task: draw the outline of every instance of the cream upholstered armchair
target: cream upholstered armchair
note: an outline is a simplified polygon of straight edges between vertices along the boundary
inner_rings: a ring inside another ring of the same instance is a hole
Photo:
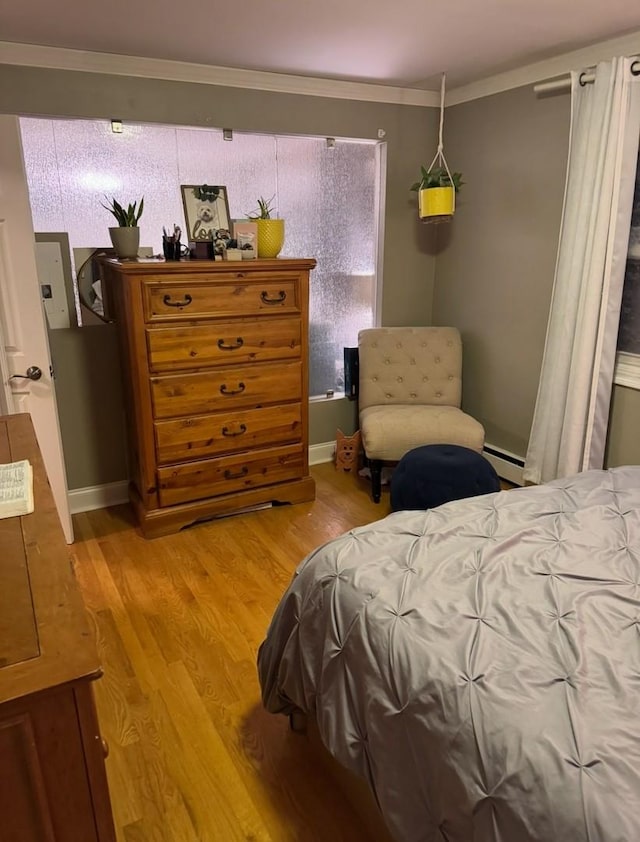
[[[461,398],[462,344],[459,331],[452,327],[390,327],[361,330],[359,336],[359,423],[364,451],[369,463],[374,501],[379,503],[381,495],[381,471],[383,462],[398,462],[410,449],[429,444],[455,444],[481,452],[484,444],[484,429],[480,423],[460,409]]]

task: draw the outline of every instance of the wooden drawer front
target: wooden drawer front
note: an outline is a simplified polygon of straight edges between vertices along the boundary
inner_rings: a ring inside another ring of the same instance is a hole
[[[212,323],[205,325],[147,329],[150,369],[154,371],[200,368],[206,366],[265,361],[277,359],[295,359],[301,357],[301,321],[295,317],[283,319],[261,320],[250,323]]]
[[[98,842],[92,795],[72,684],[19,698],[4,705],[0,713],[0,755],[2,782],[0,789],[0,804],[3,828],[0,835],[4,842]],[[104,836],[105,841],[115,836]]]
[[[249,453],[161,468],[157,471],[160,505],[167,506],[257,488],[302,477],[304,468],[303,449],[301,445],[292,445],[287,447],[273,448]]]
[[[302,363],[298,361],[284,364],[251,365],[214,369],[201,373],[163,376],[151,379],[151,387],[154,417],[160,419],[220,412],[278,404],[288,401],[299,401],[302,397]]]
[[[300,313],[299,286],[297,276],[280,278],[276,277],[249,283],[245,281],[200,283],[195,282],[163,283],[159,285],[151,283],[144,283],[144,302],[145,318],[149,322],[206,318],[223,318],[278,313]]]
[[[167,464],[222,455],[253,449],[301,441],[301,404],[287,404],[287,405],[239,411],[199,417],[156,422],[155,426],[157,459],[159,464]]]

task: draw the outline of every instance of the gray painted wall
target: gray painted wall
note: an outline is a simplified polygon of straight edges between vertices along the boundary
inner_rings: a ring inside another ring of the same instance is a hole
[[[65,457],[68,488],[75,489],[125,480],[128,476],[127,468],[126,427],[117,334],[114,324],[49,331],[49,338]]]
[[[0,113],[35,116],[118,119],[175,125],[225,127],[247,131],[377,139],[378,128],[385,129],[387,146],[387,170],[382,303],[380,317],[383,324],[430,324],[435,262],[431,237],[416,220],[414,196],[407,191],[436,135],[437,113],[434,109],[248,90],[198,84],[0,65]],[[107,445],[94,426],[106,400],[115,403],[108,413],[122,412],[118,369],[105,364],[115,353],[110,339],[101,347],[82,328],[52,340],[69,488],[78,488],[126,478],[124,439],[114,433],[109,438],[110,458],[105,461],[99,451]],[[355,428],[354,405],[346,401],[333,401],[326,404],[312,402],[310,412],[311,444],[332,440],[339,425],[348,434]],[[93,365],[101,370],[101,392],[96,394],[84,367]],[[114,477],[115,467],[120,466],[121,477]],[[77,375],[81,360],[82,376]]]
[[[640,465],[640,437],[637,432],[640,427],[640,390],[617,386],[614,389],[610,418],[609,435],[605,462],[607,467],[612,467],[631,464]]]
[[[440,248],[437,260],[433,310],[434,324],[455,324],[462,332],[464,346],[463,407],[485,425],[487,441],[517,454],[525,454],[535,401],[547,323],[563,197],[569,123],[569,98],[565,96],[537,100],[530,86],[447,108],[445,120],[445,150],[449,164],[464,175],[454,222],[439,232]]]
[[[531,85],[446,109],[445,148],[449,165],[463,173],[465,182],[453,224],[440,229],[432,319],[435,324],[453,324],[461,328],[464,344],[464,408],[485,424],[487,441],[524,457],[532,421],[549,311],[564,190],[570,111],[569,95],[537,99]],[[606,465],[639,463],[640,391],[614,386]]]
[[[346,435],[350,435],[358,429],[357,409],[357,402],[344,398],[338,398],[331,401],[312,401],[310,405],[310,442],[320,443],[334,441],[336,437],[336,429],[341,429]]]

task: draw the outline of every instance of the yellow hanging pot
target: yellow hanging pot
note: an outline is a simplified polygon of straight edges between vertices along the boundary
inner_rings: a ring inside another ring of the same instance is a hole
[[[452,219],[455,211],[456,195],[462,185],[462,174],[458,172],[451,172],[444,156],[443,137],[445,102],[445,74],[442,74],[441,86],[439,140],[436,153],[429,167],[421,166],[420,171],[420,179],[409,188],[418,193],[418,207],[420,220],[426,222],[445,222]]]
[[[455,209],[455,190],[453,186],[447,187],[434,187],[419,190],[419,215],[421,219],[440,216],[453,216]]]

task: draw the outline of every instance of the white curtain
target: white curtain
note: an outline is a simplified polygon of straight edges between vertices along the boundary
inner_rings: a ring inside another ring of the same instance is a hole
[[[640,78],[632,73],[633,59],[619,58],[597,65],[594,84],[581,85],[578,74],[572,74],[572,106],[568,169],[555,279],[538,393],[524,473],[525,480],[538,483],[603,466],[616,350],[616,344],[631,218],[640,128]]]

